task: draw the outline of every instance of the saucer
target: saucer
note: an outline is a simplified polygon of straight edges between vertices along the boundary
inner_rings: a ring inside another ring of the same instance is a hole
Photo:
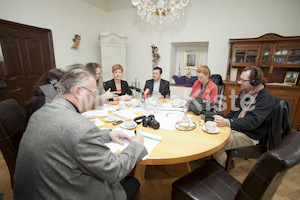
[[[117,120],[114,118],[112,120],[108,120],[108,118],[105,118],[105,121],[108,122],[113,122]]]
[[[137,124],[135,121],[133,125],[134,126],[128,127],[124,125],[126,124],[122,123],[121,124],[121,128],[128,129],[132,129],[136,127],[137,125]]]
[[[220,131],[221,130],[217,127],[213,130],[207,131],[209,130],[206,130],[206,126],[204,124],[202,127],[202,131],[203,129],[205,132],[212,133],[219,133]]]
[[[186,104],[179,105],[181,106],[175,106],[173,103],[173,107],[177,108],[181,108]]]
[[[193,122],[191,124],[190,126],[187,122],[186,124],[187,124],[189,125],[187,126],[182,126],[185,125],[185,123],[183,123],[180,124],[180,120],[179,122],[175,123],[175,128],[177,128],[179,130],[183,131],[187,131],[195,129],[197,125]]]

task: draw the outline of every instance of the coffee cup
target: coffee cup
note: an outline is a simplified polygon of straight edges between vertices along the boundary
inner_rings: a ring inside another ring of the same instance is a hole
[[[138,107],[139,105],[139,101],[133,101],[132,103],[132,107]]]
[[[217,123],[213,121],[207,121],[206,124],[206,130],[209,131],[214,131],[216,129]]]
[[[176,100],[175,100],[173,104],[175,108],[176,107],[182,107],[183,105],[182,106],[182,101],[178,99]]]
[[[119,108],[120,110],[125,109],[128,107],[123,103],[119,103]]]
[[[126,119],[125,118],[124,123],[125,127],[130,127],[134,126],[134,120],[132,119],[128,119],[130,118]]]
[[[112,113],[108,114],[107,120],[110,121],[112,121],[114,119],[114,115],[115,114]]]

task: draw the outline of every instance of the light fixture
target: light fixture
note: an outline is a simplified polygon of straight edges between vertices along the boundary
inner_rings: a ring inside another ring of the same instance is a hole
[[[165,21],[171,22],[179,18],[180,13],[184,14],[184,8],[189,2],[189,0],[132,0],[132,4],[137,7],[137,14],[142,18],[140,19],[145,19],[146,21],[151,23],[156,20],[158,20],[160,25]]]

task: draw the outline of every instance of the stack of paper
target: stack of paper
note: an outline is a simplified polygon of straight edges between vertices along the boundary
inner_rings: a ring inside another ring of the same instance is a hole
[[[142,159],[145,160],[146,160],[151,152],[152,152],[154,148],[158,145],[162,138],[161,136],[144,132],[141,132],[144,138],[144,145],[147,150],[148,154]],[[110,149],[113,152],[122,151],[128,146],[130,142],[126,139],[121,139],[124,143],[124,145],[123,146],[113,141],[109,142],[110,143],[105,143]],[[134,136],[135,133],[133,131],[121,129],[122,128],[117,128],[113,130],[121,130],[125,133],[130,136]]]
[[[82,112],[82,116],[87,117],[85,118],[90,118],[103,117],[107,117],[108,115],[108,111],[106,110],[93,110],[91,111],[87,111],[83,113]]]

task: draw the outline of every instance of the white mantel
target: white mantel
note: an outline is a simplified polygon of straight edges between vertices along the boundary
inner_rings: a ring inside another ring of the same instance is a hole
[[[120,64],[124,68],[124,72],[122,78],[124,80],[126,80],[126,53],[127,41],[127,37],[122,36],[115,33],[106,33],[102,32],[99,36],[100,48],[101,48],[100,53],[101,64],[102,70],[102,78],[103,82],[104,82],[113,78],[112,73],[112,66],[115,64]]]

